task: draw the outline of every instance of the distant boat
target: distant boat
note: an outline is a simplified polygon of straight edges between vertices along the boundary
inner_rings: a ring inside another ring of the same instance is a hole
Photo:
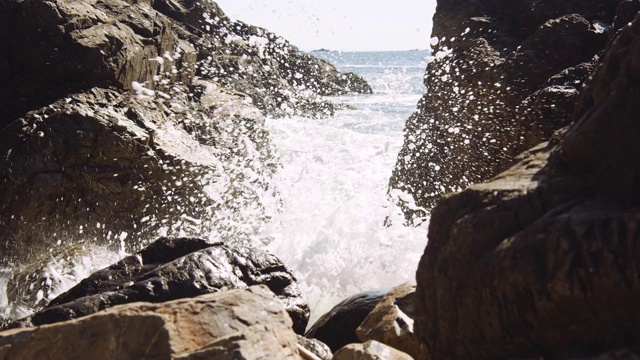
[[[323,48],[315,50],[312,50],[312,52],[330,52],[331,50]]]

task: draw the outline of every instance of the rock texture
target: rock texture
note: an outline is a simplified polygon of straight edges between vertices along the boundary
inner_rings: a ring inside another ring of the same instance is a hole
[[[257,236],[269,213],[275,211],[274,190],[269,188],[269,179],[277,165],[264,124],[264,115],[279,116],[298,114],[316,116],[331,113],[336,106],[318,96],[368,90],[364,80],[352,74],[343,74],[324,61],[298,51],[285,40],[268,31],[228,19],[215,2],[178,0],[94,0],[88,1],[55,0],[49,1],[1,1],[0,6],[0,254],[0,264],[28,262],[59,241],[63,244],[90,241],[134,252],[159,235],[190,235],[211,233],[221,239],[243,244],[268,241]]]
[[[88,317],[61,323],[33,328],[13,330],[0,333],[0,359],[7,359],[138,359],[299,359],[296,347],[296,335],[291,329],[291,321],[281,304],[266,287],[257,286],[242,290],[233,290],[159,304],[139,303],[118,306]]]
[[[194,75],[250,95],[259,107],[270,112],[283,112],[282,104],[297,112],[305,110],[293,105],[297,100],[304,101],[305,97],[296,95],[297,90],[305,89],[319,95],[332,95],[365,88],[360,77],[350,74],[341,74],[331,65],[310,55],[301,53],[284,39],[266,30],[240,22],[232,22],[213,1],[162,0],[120,0],[112,1],[94,0],[83,2],[57,0],[53,1],[3,1],[2,54],[1,76],[9,81],[2,83],[0,110],[3,115],[0,127],[30,110],[46,105],[69,94],[97,86],[103,87],[112,86],[126,90],[132,89],[132,82],[145,83],[153,88],[175,83],[191,84]]]
[[[379,342],[371,340],[361,344],[350,344],[345,346],[335,353],[333,359],[336,360],[412,360],[413,358],[407,354]]]
[[[573,124],[566,132],[561,131],[548,143],[544,143],[523,154],[518,164],[484,184],[474,185],[457,194],[445,196],[434,210],[429,231],[429,241],[417,273],[416,333],[425,345],[428,359],[470,358],[479,359],[548,357],[589,358],[608,351],[637,345],[640,341],[640,312],[636,304],[640,294],[640,255],[637,244],[640,226],[639,148],[640,126],[637,121],[640,99],[640,18],[636,18],[632,24],[624,28],[602,57],[595,73],[581,93]]]
[[[58,101],[45,108],[30,113],[0,130],[2,160],[0,166],[2,181],[0,196],[0,250],[3,264],[13,259],[24,261],[60,242],[69,243],[83,239],[92,239],[92,243],[133,251],[140,249],[148,239],[160,232],[171,234],[216,231],[222,236],[233,236],[237,243],[248,243],[256,229],[248,226],[243,230],[231,227],[233,223],[242,222],[258,226],[265,215],[249,216],[238,210],[246,207],[265,208],[258,198],[261,193],[269,193],[268,180],[275,169],[268,136],[263,127],[264,120],[259,111],[250,105],[232,103],[209,109],[191,104],[186,99],[174,98],[169,105],[155,99],[133,97],[110,90],[96,88]]]
[[[356,330],[356,334],[359,340],[363,342],[374,340],[404,352],[416,359],[420,359],[424,358],[424,352],[421,348],[420,343],[414,333],[415,299],[415,284],[405,283],[394,288],[383,297]]]
[[[579,88],[594,68],[597,58],[616,31],[633,17],[638,8],[637,1],[608,0],[564,1],[519,0],[506,2],[498,0],[439,0],[434,19],[433,35],[434,60],[429,63],[425,77],[427,92],[418,104],[418,109],[405,124],[405,140],[390,181],[390,189],[399,189],[411,194],[420,210],[406,209],[407,217],[428,213],[442,194],[461,190],[474,183],[484,181],[513,165],[518,154],[539,143],[548,140],[554,131],[569,124]]]
[[[334,352],[348,344],[360,342],[356,334],[356,330],[368,315],[389,290],[379,290],[377,291],[368,291],[359,293],[344,300],[335,306],[327,313],[320,317],[306,333],[305,336],[309,338],[315,338],[326,344]]]
[[[309,317],[309,307],[301,296],[293,275],[275,256],[259,250],[245,247],[231,247],[221,244],[209,244],[205,240],[192,238],[161,238],[139,252],[93,274],[66,292],[52,300],[47,307],[29,318],[17,322],[12,326],[40,325],[63,321],[85,316],[116,305],[141,301],[148,302],[162,302],[232,289],[239,289],[254,285],[263,284],[269,287],[284,305],[293,321],[293,329],[300,334],[304,333]]]
[[[333,353],[327,345],[316,339],[308,338],[298,335],[298,348],[301,355],[305,360],[331,360],[333,357]]]

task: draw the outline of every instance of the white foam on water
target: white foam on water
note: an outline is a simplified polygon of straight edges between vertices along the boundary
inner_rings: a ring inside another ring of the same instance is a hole
[[[387,196],[387,185],[398,152],[402,145],[402,131],[386,129],[379,133],[363,133],[353,130],[354,115],[340,112],[335,117],[319,121],[304,118],[272,119],[267,122],[280,153],[283,166],[275,181],[283,197],[283,211],[275,217],[267,230],[274,239],[268,248],[281,258],[286,265],[293,269],[312,310],[312,320],[349,295],[365,290],[384,288],[415,280],[415,269],[426,244],[427,222],[418,227],[405,227],[403,215]],[[359,121],[365,123],[384,123],[384,119],[379,119],[362,116]],[[390,220],[391,226],[385,227],[385,220]]]
[[[406,281],[415,281],[415,272],[427,242],[428,219],[416,227],[405,226],[403,214],[388,193],[388,181],[402,145],[404,123],[411,114],[424,91],[422,84],[423,66],[408,72],[406,67],[386,67],[372,59],[373,65],[367,64],[366,54],[345,54],[365,62],[362,66],[348,65],[353,68],[374,69],[361,73],[373,88],[374,95],[347,95],[332,99],[354,105],[358,110],[339,111],[331,118],[318,120],[299,117],[287,119],[267,119],[267,126],[280,153],[282,166],[274,181],[282,196],[282,212],[276,215],[267,229],[274,241],[268,246],[295,274],[312,311],[310,324],[344,298],[361,291],[392,287]],[[392,190],[391,195],[396,197],[407,196]],[[340,66],[338,57],[336,64],[340,70],[350,70]]]

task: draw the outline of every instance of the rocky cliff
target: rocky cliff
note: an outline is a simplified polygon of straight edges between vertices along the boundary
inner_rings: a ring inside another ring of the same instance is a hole
[[[555,1],[521,0],[515,1],[439,0],[435,14],[432,39],[434,60],[429,63],[425,76],[426,93],[419,103],[417,110],[406,123],[404,145],[399,155],[390,183],[390,189],[399,189],[411,194],[418,206],[430,211],[442,194],[463,189],[471,184],[484,181],[513,165],[518,154],[542,141],[548,140],[554,131],[568,124],[579,89],[594,67],[604,47],[621,26],[629,22],[640,8],[638,2],[629,0],[587,1]],[[410,218],[414,211],[407,209]]]
[[[428,359],[568,358],[633,359],[638,357],[636,345],[640,342],[640,313],[636,303],[640,295],[638,238],[640,226],[639,152],[640,132],[637,109],[640,99],[640,15],[630,24],[624,26],[599,59],[595,72],[580,91],[570,127],[556,132],[551,141],[542,143],[519,156],[517,164],[485,183],[471,186],[461,192],[444,196],[434,210],[429,231],[429,241],[417,273],[416,333],[426,347]],[[636,11],[617,15],[627,17]],[[631,6],[628,1],[619,6]]]
[[[118,246],[130,251],[144,245],[127,239],[146,241],[158,235],[212,233],[215,238],[244,243],[259,241],[255,235],[275,203],[269,180],[277,165],[264,125],[264,116],[306,115],[325,116],[339,106],[320,98],[324,95],[372,91],[363,79],[353,74],[343,74],[324,61],[298,51],[285,40],[266,30],[228,19],[213,1],[169,0],[0,1],[0,225],[0,263],[31,258],[56,244],[84,241]]]

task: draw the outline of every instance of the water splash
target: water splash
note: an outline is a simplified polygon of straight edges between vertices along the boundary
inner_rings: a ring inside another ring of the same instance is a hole
[[[360,291],[393,286],[415,278],[415,270],[426,245],[427,219],[422,219],[417,227],[404,227],[404,215],[395,205],[398,199],[390,199],[387,193],[388,180],[402,144],[404,120],[409,117],[423,88],[405,86],[413,81],[421,82],[423,69],[415,69],[410,73],[400,66],[390,70],[383,65],[377,67],[360,67],[370,71],[361,73],[374,86],[374,94],[367,96],[344,96],[339,99],[358,108],[350,111],[340,111],[332,118],[317,120],[295,117],[287,119],[268,119],[267,124],[284,165],[273,181],[282,195],[283,209],[267,227],[267,231],[274,241],[267,247],[293,269],[312,310],[312,321],[344,298]],[[358,61],[377,64],[376,55]],[[408,195],[393,191],[395,197]],[[353,61],[353,57],[347,55],[348,61]],[[404,81],[390,81],[398,78]]]

